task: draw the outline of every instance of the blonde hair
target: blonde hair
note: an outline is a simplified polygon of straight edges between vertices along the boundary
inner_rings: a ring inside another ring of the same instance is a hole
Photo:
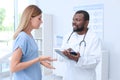
[[[21,17],[21,19],[17,29],[16,30],[13,36],[13,39],[15,39],[21,31],[25,30],[27,28],[30,21],[31,17],[34,17],[40,15],[42,12],[40,8],[39,8],[35,5],[29,5],[24,11]]]

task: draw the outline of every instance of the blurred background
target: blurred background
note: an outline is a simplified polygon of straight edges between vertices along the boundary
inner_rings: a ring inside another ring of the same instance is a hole
[[[120,1],[118,0],[0,0],[0,80],[11,80],[12,75],[9,71],[9,62],[11,54],[12,48],[12,44],[13,40],[12,37],[14,32],[18,25],[21,15],[23,11],[28,5],[33,4],[37,5],[38,6],[42,9],[43,13],[43,24],[42,24],[40,29],[36,30],[33,31],[33,34],[37,44],[38,44],[39,50],[38,49],[39,55],[49,55],[59,59],[58,60],[58,61],[52,64],[57,68],[54,70],[50,70],[42,67],[43,69],[43,80],[62,80],[64,74],[65,64],[64,60],[62,57],[55,53],[54,48],[60,48],[62,43],[63,36],[67,33],[72,31],[72,18],[75,11],[83,9],[83,10],[87,10],[90,14],[90,21],[89,28],[96,32],[102,41],[103,42],[102,55],[102,60],[96,69],[97,75],[97,80],[120,80],[120,75],[119,77],[120,71],[120,62],[119,64],[120,58],[120,53],[119,48],[120,42],[120,35],[119,37],[120,31],[120,24],[119,20],[120,16],[120,8],[119,10],[120,4],[119,6]]]

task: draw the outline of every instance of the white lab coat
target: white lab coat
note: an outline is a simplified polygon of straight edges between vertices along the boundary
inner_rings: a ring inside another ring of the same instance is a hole
[[[86,47],[84,48],[82,44],[81,47],[79,47],[79,44],[81,40],[82,42],[84,35],[78,35],[77,33],[73,33],[68,43],[67,44],[67,40],[70,34],[64,37],[63,42],[62,49],[66,49],[71,48],[75,51],[77,52],[79,51],[81,56],[78,61],[78,62],[73,61],[73,60],[68,59],[64,60],[66,61],[66,69],[64,77],[63,75],[63,80],[96,80],[96,74],[95,69],[97,64],[100,62],[101,58],[101,43],[100,38],[99,40],[95,33],[90,30],[88,30],[88,31],[85,38],[86,43]],[[80,48],[80,50],[78,49]]]

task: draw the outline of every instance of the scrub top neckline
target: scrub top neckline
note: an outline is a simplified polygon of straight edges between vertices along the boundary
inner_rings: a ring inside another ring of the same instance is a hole
[[[33,39],[33,38],[32,34],[31,36],[26,33],[27,32],[21,31],[24,33],[29,37]]]

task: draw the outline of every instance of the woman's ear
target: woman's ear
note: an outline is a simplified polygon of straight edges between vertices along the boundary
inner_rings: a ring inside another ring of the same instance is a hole
[[[32,17],[29,19],[32,20]]]
[[[31,23],[33,18],[31,16],[30,21]]]

